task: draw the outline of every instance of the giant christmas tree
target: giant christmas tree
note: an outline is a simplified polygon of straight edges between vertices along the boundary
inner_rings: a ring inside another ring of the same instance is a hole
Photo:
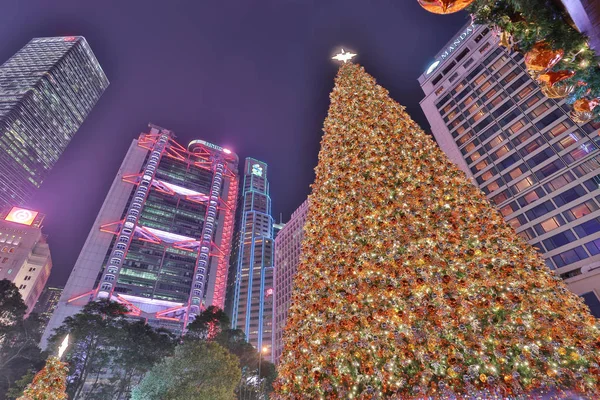
[[[571,390],[597,399],[600,392],[599,326],[579,297],[569,292],[563,282],[549,271],[536,251],[516,235],[481,193],[404,111],[362,67],[348,63],[340,68],[333,91],[312,192],[300,267],[297,274],[277,386],[279,399],[352,398],[459,398],[507,396],[513,398],[527,395]]]
[[[23,394],[18,400],[68,400],[66,392],[67,383],[68,365],[60,360],[58,357],[51,356],[48,359],[44,368],[35,375],[32,383],[28,385]]]

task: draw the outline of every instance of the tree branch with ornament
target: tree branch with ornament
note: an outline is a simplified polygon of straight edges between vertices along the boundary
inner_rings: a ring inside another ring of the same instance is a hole
[[[572,105],[571,118],[576,122],[582,124],[594,120],[600,121],[600,81],[600,58],[589,45],[587,36],[578,31],[570,16],[558,0],[418,0],[419,4],[428,11],[439,14],[447,14],[465,10],[471,14],[475,23],[489,25],[499,36],[501,45],[524,55],[526,67],[531,77],[536,80],[547,97],[557,99],[566,98],[568,103]]]

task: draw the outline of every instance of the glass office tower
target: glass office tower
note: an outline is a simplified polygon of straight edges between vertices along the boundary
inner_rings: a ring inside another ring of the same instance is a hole
[[[461,30],[436,57],[419,81],[426,96],[421,103],[437,142],[450,158],[478,185],[518,234],[540,251],[548,267],[565,280],[573,292],[582,296],[596,316],[600,316],[600,183],[600,143],[597,124],[576,125],[569,117],[570,106],[564,100],[547,98],[525,70],[523,56],[498,45],[499,39],[485,26],[468,25]]]
[[[127,306],[131,317],[143,319],[154,326],[168,328],[178,333],[205,308],[212,305],[223,308],[224,304],[238,190],[238,157],[229,150],[201,140],[192,141],[187,148],[177,143],[173,132],[151,125],[149,133],[144,133],[131,145],[63,291],[60,302],[49,323],[42,341],[43,347],[52,330],[61,324],[64,318],[77,312],[90,300],[110,298]]]
[[[26,203],[54,165],[108,85],[108,80],[86,41],[83,37],[34,38],[0,67],[0,209]]]

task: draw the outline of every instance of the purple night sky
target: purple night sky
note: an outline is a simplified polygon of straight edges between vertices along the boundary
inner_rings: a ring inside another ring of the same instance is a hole
[[[306,197],[313,180],[321,133],[337,65],[329,60],[333,51],[341,45],[360,54],[357,60],[398,100],[427,131],[428,125],[417,103],[424,97],[416,79],[432,61],[434,56],[468,20],[466,12],[444,17],[431,14],[420,8],[416,0],[234,0],[143,1],[5,0],[0,7],[0,64],[34,37],[73,35],[85,36],[109,79],[111,84],[48,177],[29,206],[46,214],[44,230],[49,236],[54,266],[49,284],[64,285],[129,145],[151,122],[174,131],[182,145],[197,137],[231,149],[243,159],[249,155],[270,165],[269,176],[274,216],[282,213],[284,222]]]

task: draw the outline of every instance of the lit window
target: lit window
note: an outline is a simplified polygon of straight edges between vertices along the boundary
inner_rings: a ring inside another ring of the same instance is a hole
[[[487,171],[483,173],[480,178],[483,180],[481,181],[486,181],[493,177],[493,175],[494,175],[492,171]]]
[[[533,182],[531,178],[532,177],[528,177],[524,179],[515,184],[514,187],[518,190],[516,191],[520,192],[529,187],[532,186]]]
[[[548,232],[560,226],[560,225],[556,218],[552,217],[540,223],[541,227],[543,228],[544,232]]]

